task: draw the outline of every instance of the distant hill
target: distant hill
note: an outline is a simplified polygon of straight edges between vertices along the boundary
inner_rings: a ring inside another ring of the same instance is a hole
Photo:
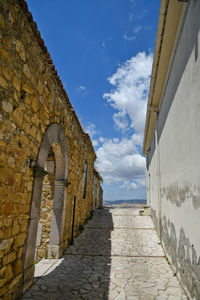
[[[131,199],[129,200],[116,200],[112,201],[106,200],[102,203],[105,205],[121,204],[139,204],[143,205],[144,204],[145,206],[146,202],[146,199]]]

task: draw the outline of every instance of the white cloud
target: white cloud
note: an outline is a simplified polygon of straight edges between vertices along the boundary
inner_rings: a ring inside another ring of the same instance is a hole
[[[132,31],[133,31],[134,34],[129,36],[130,35],[124,34],[123,37],[126,41],[131,41],[136,40],[136,36],[134,35],[136,35],[141,31],[143,27],[139,24],[137,25],[135,25]],[[129,16],[129,21],[130,19],[130,14]]]
[[[119,129],[122,129],[124,131],[128,128],[129,122],[127,118],[126,113],[125,111],[120,111],[118,112],[113,114],[113,120],[115,124],[115,127]]]
[[[95,124],[91,123],[89,125],[85,126],[84,127],[85,132],[89,134],[90,138],[92,139],[96,134],[97,133]]]
[[[128,181],[124,181],[122,185],[121,184],[120,189],[129,190],[135,190],[138,186],[136,183]]]
[[[99,144],[98,140],[94,139],[96,140],[92,140],[93,147],[97,147]]]
[[[138,133],[143,134],[145,117],[146,109],[146,103],[148,90],[149,86],[150,76],[152,64],[152,54],[146,54],[145,52],[137,53],[137,56],[133,57],[129,60],[119,67],[115,74],[108,79],[113,88],[109,93],[105,93],[104,97],[107,101],[113,108],[117,110],[113,117],[116,126],[124,129],[129,127],[129,125],[127,121],[127,117],[129,117],[131,122],[130,127],[133,128]]]
[[[138,182],[138,185],[145,175],[145,158],[140,154],[136,145],[140,145],[141,141],[140,135],[133,134],[130,139],[124,138],[120,140],[116,138],[106,140],[103,145],[99,147],[97,151],[96,151],[98,159],[97,158],[96,166],[103,176],[105,184],[119,183],[124,181],[131,180]]]
[[[137,38],[134,36],[128,36],[125,34],[124,33],[123,37],[125,40],[130,41],[134,40]]]
[[[99,142],[104,143],[105,142],[105,138],[104,137],[100,137],[99,140]]]
[[[85,126],[84,127],[84,131],[89,134],[91,140],[94,148],[97,148],[99,146],[99,142],[101,142],[100,139],[98,139],[95,137],[98,133],[96,129],[96,125],[92,123],[89,124]]]
[[[87,92],[86,87],[82,85],[78,85],[80,86],[75,89],[80,93],[85,93],[86,95]]]
[[[118,138],[106,139],[101,136],[99,139],[100,145],[96,152],[97,154],[97,160],[96,165],[102,176],[106,185],[117,184],[119,185],[121,190],[129,190],[130,192],[145,186],[145,159],[141,154],[141,149],[143,138],[143,134],[146,110],[146,106],[150,77],[152,62],[152,54],[146,54],[145,52],[141,52],[118,67],[117,71],[108,79],[112,87],[111,91],[104,94],[104,98],[116,111],[113,115],[113,120],[116,127],[121,130],[123,135],[121,139]],[[125,131],[129,132],[129,138],[124,135]]]

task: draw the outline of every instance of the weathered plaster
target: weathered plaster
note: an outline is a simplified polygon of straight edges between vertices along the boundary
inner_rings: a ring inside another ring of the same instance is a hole
[[[162,243],[167,256],[170,262],[175,273],[178,277],[180,281],[191,297],[196,300],[200,299],[200,256],[198,256],[195,247],[191,242],[189,237],[187,237],[182,226],[178,233],[174,224],[170,220],[170,218],[167,218],[165,214],[162,218],[162,225],[161,229]],[[157,225],[158,221],[154,210],[151,210],[151,212],[154,224]]]
[[[165,215],[162,220],[162,229],[163,245],[166,252],[171,262],[173,267],[178,275],[183,285],[187,290],[192,298],[196,299],[196,300],[200,299],[200,258],[197,254],[194,245],[190,243],[190,238],[185,235],[185,230],[181,227],[180,233],[176,233],[175,226]]]
[[[173,184],[172,184],[168,187],[164,187],[161,189],[161,193],[162,197],[167,197],[165,198],[173,204],[174,204],[178,207],[182,207],[180,206],[186,201],[191,201],[194,209],[196,209],[200,208],[200,186],[195,185],[191,184],[185,184],[182,188],[178,182],[177,182]]]
[[[200,300],[200,288],[199,284],[200,280],[199,258],[200,254],[200,236],[199,232],[200,224],[200,185],[199,181],[200,177],[199,158],[200,141],[199,137],[200,127],[200,106],[199,102],[200,70],[200,57],[198,52],[200,43],[200,1],[192,0],[184,4],[184,9],[178,29],[173,51],[171,56],[165,83],[160,99],[159,112],[154,129],[158,134],[158,145],[155,145],[154,139],[151,140],[151,147],[148,151],[147,165],[150,181],[148,195],[151,200],[152,215],[156,228],[159,233],[159,223],[158,216],[161,216],[161,239],[167,254],[179,277],[184,287],[190,295],[191,299]],[[159,146],[159,171],[156,164],[157,158],[157,149]],[[157,184],[159,176],[160,186]],[[161,204],[159,209],[159,200]],[[155,79],[159,82],[159,78]]]

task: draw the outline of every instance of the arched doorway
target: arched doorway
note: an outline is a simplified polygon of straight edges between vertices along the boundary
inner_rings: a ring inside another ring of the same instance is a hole
[[[59,125],[54,123],[50,125],[45,133],[40,146],[37,159],[36,165],[34,168],[34,182],[32,198],[31,209],[27,239],[24,247],[23,260],[24,279],[25,289],[31,284],[34,273],[34,264],[38,224],[40,217],[41,201],[43,190],[44,176],[50,173],[49,170],[49,153],[53,152],[55,159],[55,164],[53,167],[55,170],[55,178],[53,190],[53,199],[52,214],[50,228],[50,236],[48,248],[48,258],[57,258],[61,256],[63,251],[63,234],[65,221],[66,201],[66,186],[68,174],[68,153],[65,133],[63,128]]]

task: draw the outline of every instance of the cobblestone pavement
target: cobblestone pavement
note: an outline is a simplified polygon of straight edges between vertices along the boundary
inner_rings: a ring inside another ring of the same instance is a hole
[[[81,299],[92,300],[105,299],[114,300],[185,300],[187,299],[177,280],[168,264],[158,240],[151,218],[147,216],[139,216],[139,209],[133,206],[128,208],[116,206],[96,211],[92,220],[88,222],[82,234],[75,240],[74,245],[68,248],[61,259],[51,260],[43,260],[36,265],[35,279],[35,283],[22,299],[26,300],[35,299],[39,300],[46,299],[52,300],[61,299],[69,300],[73,299],[77,300]]]

